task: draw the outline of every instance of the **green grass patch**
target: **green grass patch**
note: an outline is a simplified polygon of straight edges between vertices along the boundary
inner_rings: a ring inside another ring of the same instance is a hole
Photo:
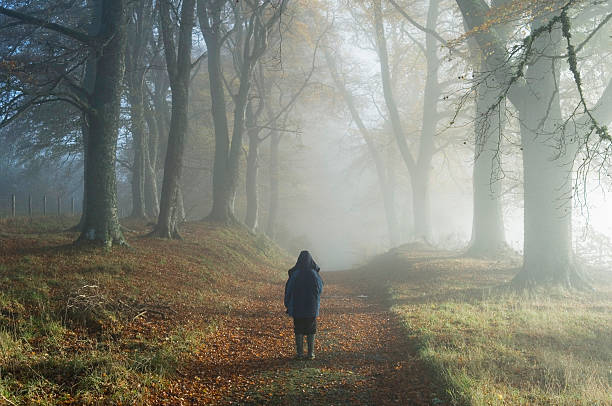
[[[595,273],[598,291],[593,293],[570,292],[557,289],[542,290],[523,294],[500,288],[516,271],[516,260],[497,262],[453,257],[449,255],[433,258],[434,254],[398,257],[388,271],[381,267],[379,277],[385,279],[394,312],[401,316],[407,331],[417,344],[419,355],[435,372],[446,389],[449,400],[456,405],[612,405],[612,283],[605,273]]]

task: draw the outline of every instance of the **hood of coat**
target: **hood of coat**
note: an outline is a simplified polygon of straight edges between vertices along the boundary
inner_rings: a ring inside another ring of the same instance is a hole
[[[309,252],[305,250],[300,252],[298,259],[294,267],[288,271],[290,277],[294,271],[315,269],[316,273],[320,271],[320,267],[316,263]]]

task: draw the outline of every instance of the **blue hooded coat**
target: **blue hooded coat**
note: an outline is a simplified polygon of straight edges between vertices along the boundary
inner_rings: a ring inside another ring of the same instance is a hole
[[[287,309],[287,313],[294,318],[300,318],[317,317],[319,314],[320,302],[320,298],[323,288],[323,282],[319,274],[319,267],[312,258],[308,251],[302,251],[300,254],[295,266],[289,270],[289,278],[285,286],[285,294],[284,303]]]

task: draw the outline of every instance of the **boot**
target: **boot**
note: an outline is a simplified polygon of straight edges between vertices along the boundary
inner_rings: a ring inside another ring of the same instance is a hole
[[[314,342],[315,336],[314,334],[310,334],[308,335],[307,336],[307,342],[308,350],[307,359],[311,360],[315,358],[314,349]]]
[[[296,350],[297,355],[296,358],[298,359],[302,359],[303,357],[303,353],[304,335],[302,334],[297,334],[296,332],[295,336],[295,340]]]

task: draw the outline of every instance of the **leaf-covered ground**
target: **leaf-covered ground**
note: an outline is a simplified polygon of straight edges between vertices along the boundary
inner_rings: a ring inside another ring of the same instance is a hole
[[[221,327],[201,345],[194,358],[179,367],[179,378],[169,387],[153,396],[155,403],[164,404],[263,404],[286,405],[305,404],[318,405],[428,405],[440,403],[421,362],[415,358],[413,350],[399,324],[380,302],[380,298],[355,285],[349,273],[328,273],[322,272],[326,284],[318,326],[316,359],[312,361],[294,360],[294,345],[291,319],[285,315],[281,300],[284,286],[280,283],[260,283],[243,305],[221,320]]]
[[[97,249],[75,249],[71,244],[78,234],[63,231],[77,219],[0,220],[0,404],[75,404],[116,405],[151,404],[186,405],[190,404],[365,405],[404,404],[425,405],[442,404],[398,319],[388,311],[383,294],[349,273],[322,273],[326,283],[319,323],[316,361],[295,361],[291,319],[285,315],[282,300],[286,271],[293,261],[267,240],[237,228],[228,228],[203,222],[186,224],[182,230],[185,241],[170,241],[142,238],[149,229],[141,223],[127,223],[130,248],[117,248],[109,252]]]
[[[295,361],[291,319],[285,315],[282,300],[287,268],[295,261],[264,238],[237,227],[230,228],[204,222],[184,224],[182,242],[143,238],[151,226],[127,221],[129,248],[116,248],[109,252],[98,249],[76,249],[71,243],[78,235],[64,230],[77,219],[0,219],[0,404],[84,405],[442,405],[612,405],[612,280],[608,269],[589,272],[596,292],[568,292],[551,288],[522,294],[502,288],[520,267],[520,258],[478,260],[417,245],[406,245],[376,258],[361,270],[340,272],[322,272],[325,284],[317,341],[317,358],[312,361]]]

